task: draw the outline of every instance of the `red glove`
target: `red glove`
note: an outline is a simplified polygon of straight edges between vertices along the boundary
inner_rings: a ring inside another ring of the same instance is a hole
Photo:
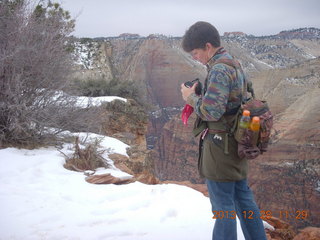
[[[182,110],[181,118],[185,126],[186,124],[187,126],[188,119],[192,113],[193,113],[194,109],[191,105],[187,104],[184,107],[183,112]]]

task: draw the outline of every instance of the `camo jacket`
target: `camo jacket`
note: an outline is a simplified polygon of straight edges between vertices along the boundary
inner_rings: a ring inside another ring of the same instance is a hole
[[[236,112],[241,103],[245,83],[243,72],[238,77],[234,67],[221,63],[214,63],[219,59],[233,59],[222,47],[210,60],[207,65],[208,73],[204,86],[203,96],[199,96],[192,94],[187,98],[187,103],[194,107],[197,117],[201,119],[211,129],[220,129],[214,126],[222,126],[222,116],[232,116],[232,112]],[[238,155],[238,145],[233,136],[229,136],[228,133],[219,133],[215,134],[210,134],[200,137],[200,143],[198,165],[200,176],[210,180],[226,182],[244,180],[247,176],[248,167],[246,159],[240,159]],[[226,154],[226,141],[228,147]]]
[[[217,121],[221,118],[223,114],[230,112],[239,107],[241,103],[243,89],[244,83],[244,76],[239,76],[239,79],[237,79],[236,70],[232,67],[222,63],[214,64],[216,60],[221,59],[232,59],[232,56],[223,49],[225,48],[221,48],[210,60],[207,65],[208,74],[204,86],[204,94],[202,97],[198,96],[194,93],[189,96],[187,100],[188,104],[194,107],[196,114],[202,119],[206,121]]]

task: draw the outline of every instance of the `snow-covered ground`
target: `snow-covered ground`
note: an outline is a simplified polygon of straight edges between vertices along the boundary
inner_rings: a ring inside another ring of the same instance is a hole
[[[77,97],[77,101],[75,102],[75,106],[84,108],[92,106],[98,106],[105,102],[111,102],[115,100],[120,100],[126,102],[128,100],[120,97],[109,96],[95,97],[91,97],[79,96],[81,97]]]
[[[62,91],[55,91],[54,93],[53,100],[59,102],[57,103],[62,103],[65,99],[63,98],[62,100],[58,101],[56,100],[59,99],[61,97],[66,97],[71,99],[74,100],[74,107],[82,108],[86,108],[90,107],[99,106],[103,103],[110,102],[117,100],[124,101],[122,102],[127,102],[127,99],[121,97],[113,96],[90,97],[84,96],[71,96]],[[40,96],[39,101],[42,101],[42,99]]]
[[[44,239],[53,240],[71,239],[100,240],[116,239],[123,240],[202,240],[211,239],[211,234],[214,223],[211,212],[209,199],[199,192],[187,187],[173,184],[148,185],[137,182],[126,185],[95,185],[86,182],[84,174],[63,169],[64,157],[56,148],[45,148],[33,150],[7,148],[0,150],[0,205],[1,209],[0,226],[0,240],[7,240],[13,239],[36,240]],[[125,154],[126,145],[118,140],[106,136],[102,142],[103,146],[108,147],[110,152]],[[114,168],[109,170],[114,175],[118,177],[128,177],[128,174]],[[239,239],[244,239],[238,223]],[[71,151],[70,146],[65,145],[63,152]]]

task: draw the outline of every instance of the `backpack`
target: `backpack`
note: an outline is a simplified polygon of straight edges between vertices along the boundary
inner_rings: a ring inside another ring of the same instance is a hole
[[[235,125],[235,129],[233,129],[233,133],[238,143],[238,154],[241,159],[245,157],[248,159],[253,159],[267,151],[268,145],[273,124],[273,116],[270,110],[266,101],[262,101],[255,98],[251,98],[242,104],[238,112],[234,125]],[[237,136],[237,131],[239,127],[239,123],[243,110],[249,110],[251,118],[255,116],[258,116],[260,120],[260,130],[256,133],[249,129],[250,128],[246,129],[241,136]],[[258,136],[253,136],[258,133]]]
[[[229,135],[233,135],[238,143],[238,154],[240,158],[254,159],[255,158],[267,151],[268,145],[270,139],[271,131],[273,124],[273,115],[268,106],[267,102],[255,98],[254,91],[252,87],[252,83],[245,78],[244,95],[245,96],[242,100],[242,103],[237,112],[235,118],[233,125],[229,131]],[[255,116],[260,117],[260,128],[257,134],[249,129],[245,129],[241,136],[237,135],[239,127],[239,122],[241,117],[244,110],[249,110],[251,118]],[[215,64],[219,63],[223,63],[233,67],[236,69],[237,76],[239,76],[239,70],[244,76],[239,62],[233,59],[218,59]],[[250,92],[251,96],[250,98],[246,98],[246,92]],[[253,135],[258,134],[258,137]]]

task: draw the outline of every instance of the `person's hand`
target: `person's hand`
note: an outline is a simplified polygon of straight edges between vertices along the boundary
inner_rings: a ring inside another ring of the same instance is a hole
[[[190,88],[186,87],[183,82],[181,85],[181,89],[182,97],[184,101],[187,101],[187,98],[193,93],[195,93],[195,89],[198,83],[196,83]]]

